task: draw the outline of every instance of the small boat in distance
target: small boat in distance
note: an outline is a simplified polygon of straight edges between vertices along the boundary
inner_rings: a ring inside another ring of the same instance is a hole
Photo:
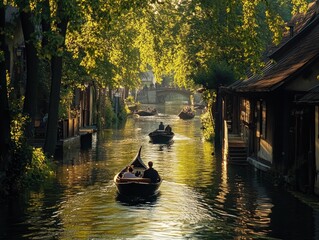
[[[157,182],[151,182],[151,179],[147,178],[143,178],[139,176],[143,176],[144,171],[148,168],[145,164],[141,158],[141,153],[142,145],[135,157],[128,165],[134,167],[133,173],[138,176],[138,177],[134,178],[123,178],[122,176],[126,169],[126,167],[121,170],[120,172],[115,175],[113,179],[116,186],[118,193],[124,196],[129,196],[142,197],[151,196],[156,194],[162,182],[162,178]]]
[[[186,107],[184,107],[178,115],[180,118],[185,120],[194,118],[195,116],[195,112],[188,106]]]
[[[172,132],[165,131],[167,130],[162,130],[156,129],[156,130],[150,133],[149,132],[149,136],[151,140],[151,142],[155,144],[160,143],[164,144],[166,143],[170,143],[172,140],[175,134],[171,131]]]
[[[153,109],[149,109],[149,108],[145,110],[138,110],[134,112],[136,114],[140,116],[153,116],[157,114],[158,113],[156,109],[155,108]]]

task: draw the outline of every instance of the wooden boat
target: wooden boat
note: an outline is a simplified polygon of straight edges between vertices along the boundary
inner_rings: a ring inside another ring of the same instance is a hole
[[[115,175],[113,179],[117,189],[118,193],[124,196],[138,196],[140,197],[151,196],[156,194],[162,182],[162,178],[161,177],[159,182],[153,183],[151,181],[151,180],[152,179],[139,177],[135,178],[122,178],[122,174],[125,172],[126,168],[125,166],[119,173]],[[144,172],[148,167],[145,164],[141,158],[141,152],[142,146],[141,146],[137,154],[133,160],[127,165],[132,166],[134,166],[134,170],[133,173],[135,174],[137,172],[141,174],[138,176],[142,176]]]
[[[155,109],[152,109],[148,110],[141,110],[135,111],[135,115],[136,114],[140,116],[153,116],[157,114],[157,110]]]
[[[178,115],[180,118],[185,120],[194,118],[195,116],[195,112],[190,109],[183,109]]]
[[[150,138],[152,143],[167,143],[171,142],[175,134],[173,133],[175,132],[168,132],[164,130],[158,130],[158,129],[148,134]]]

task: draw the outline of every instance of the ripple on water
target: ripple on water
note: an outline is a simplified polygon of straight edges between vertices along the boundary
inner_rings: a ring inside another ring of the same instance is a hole
[[[228,165],[215,154],[213,144],[203,141],[199,117],[186,122],[176,117],[182,106],[160,106],[159,111],[164,113],[155,117],[128,119],[123,128],[102,130],[94,141],[94,148],[77,155],[71,159],[64,162],[57,174],[57,182],[33,192],[28,192],[28,198],[23,202],[14,202],[0,208],[0,237],[7,236],[3,239],[155,239],[274,239],[315,239],[314,234],[316,227],[314,220],[318,218],[311,211],[282,192],[277,192],[259,180],[257,175],[248,171],[249,168]],[[143,146],[142,157],[145,162],[151,160],[164,179],[158,195],[152,199],[134,199],[124,200],[118,197],[112,177],[133,159],[140,146]],[[160,121],[171,125],[176,135],[172,145],[150,144],[147,134],[156,129]]]

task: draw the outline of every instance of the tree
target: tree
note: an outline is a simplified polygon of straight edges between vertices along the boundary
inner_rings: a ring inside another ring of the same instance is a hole
[[[11,147],[10,122],[10,114],[9,110],[8,97],[6,77],[6,58],[8,50],[5,41],[5,9],[4,2],[0,0],[0,178],[2,183],[2,178],[8,166],[8,162],[10,158],[9,155]]]
[[[69,12],[68,12],[70,5],[69,1],[58,0],[56,3],[56,19],[55,25],[52,25],[51,33],[55,34],[55,38],[53,38],[58,40],[55,45],[51,45],[54,47],[51,58],[51,86],[49,108],[47,128],[48,130],[46,136],[44,148],[44,152],[51,155],[54,155],[57,141],[58,119],[58,114],[60,97],[60,93],[62,74],[62,61],[65,45],[65,38],[67,30],[67,26],[69,21]]]
[[[25,43],[26,59],[26,67],[27,75],[25,96],[23,112],[30,117],[29,119],[25,133],[27,137],[32,137],[33,133],[33,128],[36,114],[37,110],[37,100],[38,93],[37,93],[39,77],[38,73],[39,65],[39,59],[37,49],[38,36],[36,30],[36,19],[35,12],[31,8],[29,2],[24,0],[19,1],[17,0],[16,2],[19,8],[19,10],[21,21],[24,38]]]

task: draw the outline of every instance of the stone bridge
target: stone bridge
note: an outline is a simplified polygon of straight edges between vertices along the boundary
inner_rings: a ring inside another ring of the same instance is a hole
[[[177,99],[183,101],[188,101],[189,104],[190,102],[190,96],[194,94],[189,90],[176,88],[171,88],[162,87],[158,88],[154,88],[145,90],[143,90],[138,94],[138,101],[145,103],[155,104],[158,103],[164,103],[168,101],[176,101]]]

